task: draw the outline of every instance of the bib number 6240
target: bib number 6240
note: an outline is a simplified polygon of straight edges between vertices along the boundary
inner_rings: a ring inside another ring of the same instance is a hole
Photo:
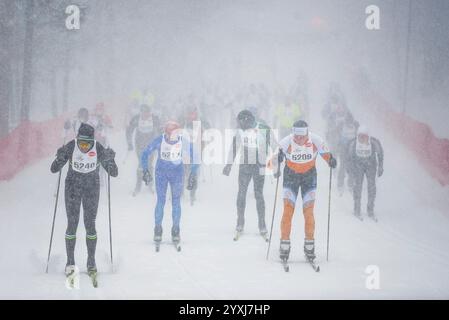
[[[85,170],[94,169],[96,165],[95,163],[91,163],[83,164],[85,163],[74,162],[74,168],[80,170]]]

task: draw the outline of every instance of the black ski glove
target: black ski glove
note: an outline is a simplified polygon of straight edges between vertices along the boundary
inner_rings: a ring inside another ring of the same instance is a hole
[[[191,172],[188,179],[187,190],[194,190],[197,186],[197,175]]]
[[[143,178],[142,178],[146,185],[149,185],[153,180],[153,178],[149,170],[145,170],[143,173]]]
[[[104,161],[110,162],[108,161],[113,161],[115,157],[115,152],[110,148],[108,148],[104,150],[104,155],[103,153],[104,159]]]
[[[377,171],[378,174],[377,174],[379,178],[380,177],[383,175],[383,167],[379,167],[378,169],[378,173]]]
[[[329,163],[328,163],[331,168],[334,169],[337,167],[337,161],[333,156],[331,153],[330,156]]]
[[[66,155],[65,151],[63,147],[62,147],[57,150],[56,159],[57,162],[64,162],[65,160],[65,155]]]
[[[281,175],[280,166],[281,168],[281,163],[284,161],[285,155],[281,149],[280,148],[278,152],[277,163],[277,168],[274,169],[276,170],[273,174],[274,178],[278,179]]]
[[[230,172],[231,172],[232,164],[228,164],[224,167],[223,171],[223,175],[228,176],[229,176]]]
[[[281,172],[280,169],[278,170],[277,171],[273,173],[274,178],[276,179],[280,177],[281,176]]]
[[[279,148],[278,157],[278,162],[279,164],[283,162],[285,156],[282,150],[280,149]]]

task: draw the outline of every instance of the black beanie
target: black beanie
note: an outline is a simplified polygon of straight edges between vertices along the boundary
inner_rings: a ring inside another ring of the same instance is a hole
[[[293,127],[294,128],[307,128],[308,126],[307,122],[303,120],[298,120],[294,122]]]
[[[82,123],[78,131],[77,139],[90,141],[94,140],[94,131],[95,131],[93,127],[85,123]]]
[[[253,114],[248,110],[244,110],[240,112],[237,117],[238,123],[241,129],[246,130],[251,128],[255,126],[256,120]]]

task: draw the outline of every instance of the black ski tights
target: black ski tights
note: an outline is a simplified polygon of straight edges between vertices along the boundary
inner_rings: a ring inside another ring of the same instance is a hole
[[[80,208],[82,203],[84,216],[83,216],[86,233],[86,240],[88,255],[87,268],[95,268],[95,252],[97,240],[97,235],[95,225],[99,199],[99,185],[97,180],[91,179],[94,181],[84,181],[84,183],[74,183],[70,181],[66,181],[65,188],[65,201],[68,224],[66,232],[66,237],[67,265],[74,265],[75,263],[74,253],[76,241],[76,232],[78,225],[80,214]]]

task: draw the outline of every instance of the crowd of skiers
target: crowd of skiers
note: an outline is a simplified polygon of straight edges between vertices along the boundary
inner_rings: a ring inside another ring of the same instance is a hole
[[[254,84],[233,94],[209,86],[202,95],[190,94],[169,103],[154,96],[146,89],[134,96],[128,110],[125,137],[129,153],[135,153],[137,160],[135,187],[132,193],[136,197],[141,191],[144,183],[157,196],[154,211],[154,240],[158,249],[163,235],[162,224],[168,188],[171,192],[172,212],[171,238],[180,251],[181,198],[187,188],[191,206],[195,203],[202,157],[204,145],[201,134],[209,128],[234,128],[235,131],[223,171],[224,176],[229,176],[234,164],[238,164],[238,191],[236,197],[236,207],[237,219],[234,240],[238,240],[244,230],[246,201],[249,184],[253,181],[259,231],[264,240],[269,241],[269,234],[265,219],[266,206],[263,191],[266,176],[271,172],[276,179],[282,179],[283,212],[281,222],[280,257],[284,262],[289,258],[291,225],[296,206],[301,205],[304,218],[304,252],[308,260],[313,261],[315,257],[315,228],[314,209],[317,186],[316,160],[318,155],[336,172],[338,190],[341,195],[347,186],[352,192],[354,203],[354,215],[361,218],[361,199],[364,176],[367,178],[368,195],[367,214],[375,220],[374,205],[376,190],[376,178],[383,174],[383,152],[379,140],[369,134],[368,129],[355,120],[347,105],[343,94],[332,86],[322,113],[327,125],[327,131],[324,139],[310,130],[308,122],[310,111],[307,89],[307,81],[299,76],[294,86],[289,90],[269,91],[266,86]],[[65,122],[66,133],[73,132],[74,138],[58,150],[51,168],[52,173],[59,172],[68,161],[69,165],[65,186],[65,201],[68,223],[66,234],[67,261],[66,274],[72,274],[75,266],[74,251],[81,204],[83,209],[88,255],[87,267],[90,273],[96,274],[95,251],[97,237],[95,225],[100,190],[101,172],[116,178],[118,171],[114,151],[109,147],[108,130],[113,128],[111,118],[106,112],[104,103],[98,103],[91,115],[85,107],[79,110],[76,119]],[[201,130],[195,133],[197,123],[201,123]],[[275,135],[273,128],[277,129],[280,135]]]
[[[367,216],[377,221],[374,211],[374,207],[376,194],[376,178],[382,176],[383,172],[383,149],[379,140],[371,135],[367,126],[361,125],[355,120],[353,115],[347,106],[346,101],[342,93],[334,88],[330,93],[328,102],[323,109],[322,113],[327,125],[326,138],[333,153],[338,158],[340,163],[337,175],[337,185],[339,193],[342,195],[346,187],[353,193],[354,207],[353,213],[357,217],[362,220],[361,203],[363,184],[365,176],[367,181]]]

